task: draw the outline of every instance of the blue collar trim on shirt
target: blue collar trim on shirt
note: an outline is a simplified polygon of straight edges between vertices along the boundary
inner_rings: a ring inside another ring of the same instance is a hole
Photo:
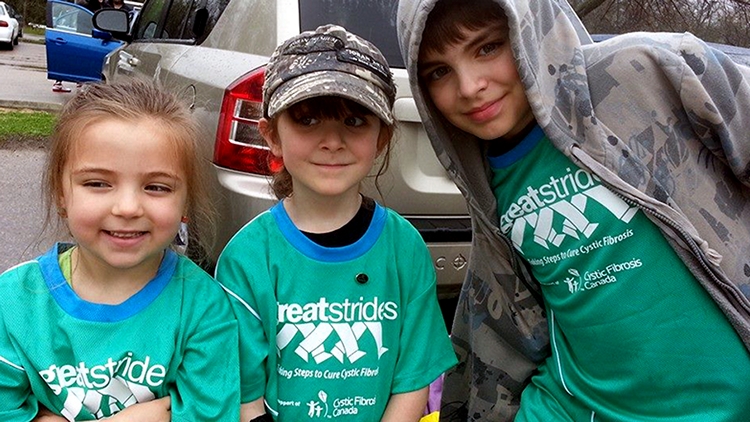
[[[323,262],[342,262],[356,259],[369,251],[379,238],[385,225],[386,219],[386,213],[384,208],[376,203],[373,217],[367,230],[363,236],[353,244],[341,247],[324,247],[312,241],[293,224],[283,205],[283,200],[275,205],[270,210],[282,234],[296,249],[309,258]]]
[[[521,159],[534,149],[545,136],[544,132],[539,125],[536,125],[526,136],[521,142],[508,152],[499,156],[493,157],[488,157],[489,162],[491,167],[495,169],[501,169],[510,166]]]
[[[155,277],[145,285],[142,289],[122,303],[117,305],[99,304],[86,301],[80,298],[73,290],[65,279],[59,265],[58,258],[59,252],[70,246],[58,242],[46,253],[40,257],[38,261],[47,286],[51,294],[62,309],[73,317],[83,320],[97,322],[116,322],[124,320],[138,313],[155,300],[170,281],[176,269],[178,261],[178,255],[173,251],[167,249]]]

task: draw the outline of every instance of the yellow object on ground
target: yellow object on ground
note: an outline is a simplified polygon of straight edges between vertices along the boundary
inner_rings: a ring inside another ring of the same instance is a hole
[[[439,411],[437,411],[425,416],[420,419],[420,422],[438,422],[439,420]]]

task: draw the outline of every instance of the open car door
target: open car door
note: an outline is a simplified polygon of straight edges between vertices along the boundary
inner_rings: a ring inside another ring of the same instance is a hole
[[[110,34],[105,32],[94,29],[92,21],[93,13],[85,7],[62,0],[49,0],[46,5],[46,25],[45,38],[48,79],[76,82],[97,81],[102,80],[102,69],[105,56],[111,51],[120,46],[121,42],[112,38]]]

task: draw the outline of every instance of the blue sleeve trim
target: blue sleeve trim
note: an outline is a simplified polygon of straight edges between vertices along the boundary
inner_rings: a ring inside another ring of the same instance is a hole
[[[273,206],[270,210],[284,238],[296,249],[309,258],[323,262],[344,262],[358,258],[368,252],[375,244],[379,238],[385,226],[387,214],[382,206],[377,202],[372,220],[365,234],[355,243],[342,247],[324,247],[312,241],[293,224],[284,207],[282,201]]]
[[[494,169],[500,169],[508,167],[521,159],[531,152],[540,142],[546,136],[540,126],[536,125],[526,136],[521,142],[508,152],[499,156],[492,157],[488,157],[489,164]]]
[[[73,290],[64,278],[58,262],[58,255],[60,250],[69,246],[57,242],[50,250],[40,257],[38,261],[46,284],[51,294],[60,307],[71,316],[83,320],[97,322],[116,322],[124,320],[138,313],[154,301],[167,285],[174,275],[179,258],[175,251],[167,250],[155,277],[150,281],[138,292],[119,305],[99,304],[86,301],[80,298]]]

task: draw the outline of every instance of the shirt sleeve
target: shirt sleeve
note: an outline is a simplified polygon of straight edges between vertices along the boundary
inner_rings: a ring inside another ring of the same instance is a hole
[[[230,307],[228,299],[218,284],[206,275],[205,279],[197,280],[195,284],[203,284],[205,288],[195,295],[194,313],[190,317],[189,333],[186,337],[182,362],[178,369],[176,380],[176,390],[172,392],[172,421],[206,421],[213,420],[239,421],[239,356],[237,322]]]
[[[0,323],[0,420],[10,422],[21,421],[25,422],[33,419],[38,412],[38,404],[32,393],[29,380],[25,371],[6,331],[4,318]]]
[[[263,265],[256,262],[250,263],[247,248],[242,248],[240,242],[232,241],[223,251],[218,261],[215,276],[230,296],[230,304],[238,320],[239,332],[241,403],[248,403],[264,396],[268,375],[266,371],[266,364],[270,343],[265,333],[264,324],[257,294],[251,287],[257,273],[264,271]]]
[[[398,271],[402,283],[410,283],[408,288],[410,292],[408,303],[402,308],[403,324],[399,354],[392,389],[393,394],[415,391],[427,386],[444,372],[456,364],[457,360],[450,341],[443,317],[438,304],[436,288],[436,275],[429,252],[421,239],[412,243],[412,255]]]

